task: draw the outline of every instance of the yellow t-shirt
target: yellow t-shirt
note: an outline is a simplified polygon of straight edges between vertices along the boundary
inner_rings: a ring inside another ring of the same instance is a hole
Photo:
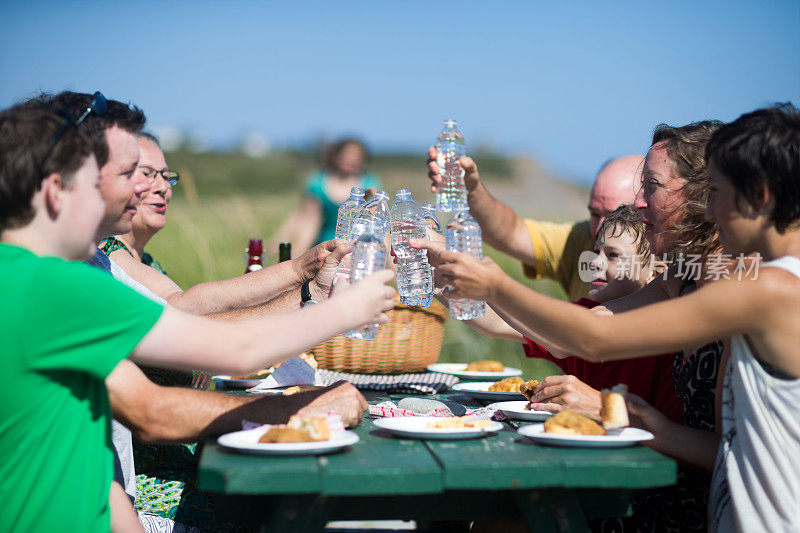
[[[591,234],[590,224],[588,220],[575,223],[567,223],[563,224],[525,219],[531,237],[535,260],[535,267],[523,263],[523,270],[526,276],[535,279],[546,277],[556,280],[562,287],[572,302],[587,295],[590,286],[580,279],[578,262],[580,253],[593,250],[594,240]]]

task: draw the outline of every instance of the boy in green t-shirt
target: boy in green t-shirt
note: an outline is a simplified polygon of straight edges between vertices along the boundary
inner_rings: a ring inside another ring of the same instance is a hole
[[[110,529],[109,491],[112,475],[108,399],[103,381],[126,356],[148,365],[241,374],[282,361],[352,327],[387,318],[382,313],[392,307],[393,290],[383,285],[392,275],[384,270],[318,305],[291,313],[235,323],[215,322],[155,304],[85,264],[68,262],[87,259],[94,254],[97,230],[105,209],[98,188],[98,169],[89,139],[76,128],[72,118],[32,109],[13,108],[0,113],[0,290],[4,304],[0,313],[0,369],[7,383],[0,391],[0,501],[4,502],[0,522],[1,531],[51,531],[67,529],[78,531],[106,531]]]

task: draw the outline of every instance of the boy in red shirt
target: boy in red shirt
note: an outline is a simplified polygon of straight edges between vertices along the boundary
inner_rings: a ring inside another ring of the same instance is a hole
[[[486,337],[507,339],[523,343],[526,356],[547,359],[560,367],[564,375],[549,376],[540,382],[532,398],[532,409],[554,411],[568,409],[599,420],[601,403],[600,390],[621,383],[627,384],[630,392],[639,395],[673,421],[680,423],[682,419],[682,406],[676,395],[672,382],[673,354],[668,354],[636,359],[592,363],[570,354],[559,347],[539,339],[525,337],[487,306],[486,315],[466,323]],[[588,297],[577,300],[574,304],[590,308],[635,292],[652,280],[654,275],[649,244],[645,238],[641,214],[632,206],[622,206],[610,213],[599,229],[592,258],[582,272],[591,280]]]

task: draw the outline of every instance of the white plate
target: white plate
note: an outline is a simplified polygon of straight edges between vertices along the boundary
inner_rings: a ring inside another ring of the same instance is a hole
[[[588,447],[593,448],[624,447],[633,445],[642,441],[650,440],[654,438],[653,434],[645,430],[630,427],[621,429],[609,430],[607,435],[572,435],[549,433],[544,433],[544,424],[530,424],[517,429],[519,434],[530,438],[538,443],[565,447]]]
[[[455,375],[467,379],[494,379],[499,380],[503,378],[522,375],[522,370],[516,368],[508,367],[502,372],[486,372],[466,371],[467,363],[436,363],[427,366],[428,371]]]
[[[227,375],[214,375],[211,379],[216,381],[220,385],[226,388],[232,388],[241,389],[254,387],[262,382],[266,378],[256,379],[237,379]]]
[[[500,410],[510,418],[518,420],[533,421],[542,421],[550,417],[553,413],[548,411],[530,410],[526,410],[525,406],[529,403],[526,399],[522,401],[509,401],[490,404],[488,407]]]
[[[455,428],[449,429],[427,428],[429,422],[442,420],[441,417],[410,416],[412,417],[395,417],[378,419],[373,422],[375,426],[393,433],[399,436],[412,438],[442,440],[479,438],[498,431],[502,429],[502,423],[491,421],[487,428]]]
[[[463,392],[469,396],[477,399],[496,400],[501,400],[524,399],[524,394],[517,392],[506,392],[488,391],[489,387],[497,382],[468,382],[464,383],[459,383],[453,386],[451,390]]]
[[[329,440],[321,441],[290,443],[259,443],[258,439],[269,429],[266,427],[229,433],[220,436],[217,441],[221,446],[251,453],[271,455],[304,455],[328,453],[354,444],[359,441],[358,435],[351,431],[341,431],[333,432]]]

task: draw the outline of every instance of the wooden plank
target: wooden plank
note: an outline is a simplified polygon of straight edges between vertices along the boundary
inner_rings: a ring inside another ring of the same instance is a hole
[[[209,441],[204,448],[199,467],[199,484],[200,488],[228,494],[282,494],[315,493],[322,489],[321,475],[316,456],[277,457],[239,454],[228,451]]]
[[[319,463],[322,474],[322,493],[328,495],[354,495],[413,494],[438,493],[442,491],[442,470],[422,441],[397,438],[385,431],[375,427],[372,420],[364,420],[355,431],[362,440],[345,453],[320,456]]]

